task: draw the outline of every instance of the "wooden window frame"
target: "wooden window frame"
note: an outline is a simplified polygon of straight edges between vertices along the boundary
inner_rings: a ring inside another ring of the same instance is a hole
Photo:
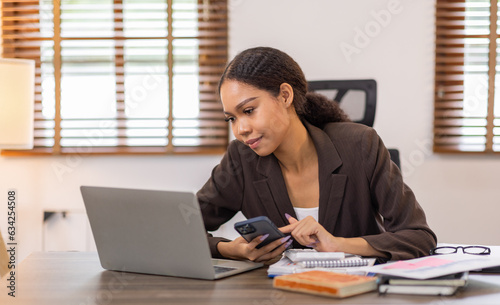
[[[494,137],[500,137],[494,135],[494,129],[500,127],[498,123],[495,127],[495,120],[500,120],[500,117],[494,117],[495,82],[497,61],[497,39],[498,1],[490,0],[489,35],[479,35],[468,34],[465,30],[465,20],[466,0],[437,0],[436,5],[435,93],[434,98],[434,132],[433,151],[437,153],[482,154],[500,154],[500,149],[494,150]],[[487,114],[486,118],[478,117],[477,123],[466,123],[467,117],[464,112],[466,98],[464,93],[466,38],[488,39],[489,43],[488,52],[488,63]],[[485,130],[485,135],[464,135],[463,131],[465,127]],[[474,138],[479,140],[484,139],[484,148],[481,147],[483,144],[466,144],[467,139]]]
[[[173,53],[173,39],[183,39],[172,35],[172,0],[167,0],[168,30],[168,36],[163,38],[168,39],[167,66],[169,84],[168,88],[169,106],[167,141],[167,146],[99,146],[61,147],[61,70],[60,1],[54,1],[54,37],[46,38],[41,36],[39,27],[32,25],[40,23],[39,1],[26,0],[22,1],[6,0],[2,2],[2,32],[3,58],[22,58],[35,60],[36,67],[35,94],[35,133],[37,120],[47,120],[41,117],[42,99],[41,74],[41,40],[54,41],[54,65],[55,91],[54,145],[50,147],[36,147],[31,150],[2,150],[1,155],[6,156],[59,155],[77,154],[82,155],[163,154],[220,154],[224,153],[229,142],[229,130],[224,118],[221,104],[216,93],[217,84],[227,62],[228,54],[228,9],[227,0],[198,0],[198,37],[187,37],[191,39],[196,38],[198,42],[200,115],[197,120],[206,120],[208,125],[199,138],[207,139],[207,143],[218,143],[195,146],[174,146],[173,141],[174,118],[173,113],[173,66],[174,62]],[[114,0],[115,25],[120,24],[122,19],[121,0]],[[117,89],[117,109],[122,109],[121,115],[123,119],[124,89]],[[123,52],[116,52],[115,62],[123,62]],[[123,66],[116,66],[115,75],[124,74]],[[115,35],[114,40],[123,40],[124,38]],[[123,88],[123,84],[117,84],[117,88]],[[116,32],[124,29],[120,28],[115,28]],[[32,23],[30,28],[26,23]]]

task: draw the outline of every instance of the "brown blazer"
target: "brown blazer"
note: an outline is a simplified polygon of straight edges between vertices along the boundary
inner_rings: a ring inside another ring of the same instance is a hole
[[[374,129],[363,125],[352,123],[328,123],[323,130],[304,122],[306,127],[314,142],[318,154],[320,194],[319,203],[319,223],[334,236],[345,237],[362,237],[375,249],[385,253],[393,260],[406,259],[427,255],[436,244],[436,236],[427,224],[425,214],[411,190],[404,182],[400,171],[390,159],[390,155]],[[219,165],[213,169],[211,177],[197,194],[206,228],[209,232],[215,230],[241,210],[246,218],[266,215],[279,227],[287,225],[285,213],[296,216],[288,195],[286,187],[278,161],[273,154],[265,157],[260,157],[244,144],[236,140],[231,142]],[[227,240],[223,238],[213,237],[209,234],[209,243],[213,257],[221,257],[216,246],[218,242]],[[300,247],[299,243],[294,243],[294,247]]]

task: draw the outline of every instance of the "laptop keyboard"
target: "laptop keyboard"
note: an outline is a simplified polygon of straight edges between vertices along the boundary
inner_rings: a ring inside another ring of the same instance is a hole
[[[238,268],[230,267],[224,267],[215,265],[214,267],[215,271],[216,275],[217,274],[233,270],[237,269]]]

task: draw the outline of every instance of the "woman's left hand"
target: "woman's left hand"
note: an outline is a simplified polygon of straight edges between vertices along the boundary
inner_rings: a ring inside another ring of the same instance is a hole
[[[294,239],[302,245],[311,247],[321,252],[333,252],[342,251],[340,248],[340,239],[331,234],[311,216],[309,216],[299,221],[291,216],[288,219],[290,224],[286,226],[279,228],[283,233],[290,233]]]

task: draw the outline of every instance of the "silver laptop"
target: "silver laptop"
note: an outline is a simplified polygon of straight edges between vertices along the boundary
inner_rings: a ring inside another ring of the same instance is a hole
[[[195,194],[186,192],[161,191],[81,186],[81,191],[102,267],[109,270],[204,279],[217,279],[261,267],[263,264],[247,261],[239,261],[216,259],[211,258],[209,247],[199,205]]]

